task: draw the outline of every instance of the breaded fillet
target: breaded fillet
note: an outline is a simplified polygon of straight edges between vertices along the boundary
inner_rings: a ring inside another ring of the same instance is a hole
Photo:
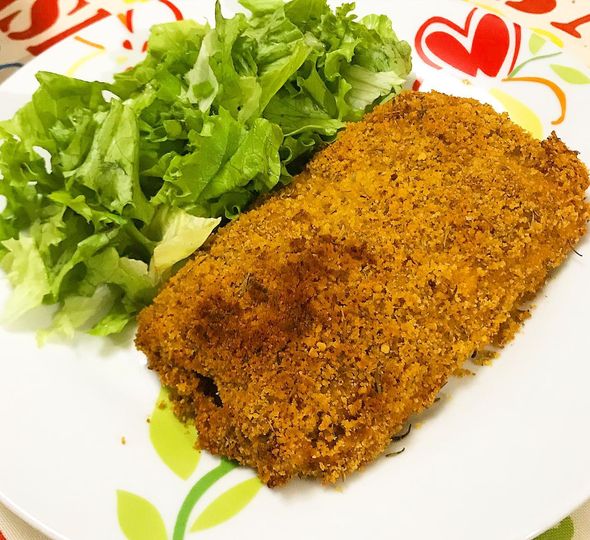
[[[589,183],[587,168],[555,135],[539,142],[490,107],[473,100],[412,91],[378,108],[361,122],[349,126],[334,144],[317,155],[295,182],[224,228],[175,276],[139,318],[137,344],[170,391],[180,416],[194,418],[201,447],[255,468],[263,481],[274,487],[298,475],[333,482],[379,456],[410,416],[429,407],[449,377],[473,351],[510,338],[523,318],[516,307],[536,292],[582,237],[590,212],[583,195]]]

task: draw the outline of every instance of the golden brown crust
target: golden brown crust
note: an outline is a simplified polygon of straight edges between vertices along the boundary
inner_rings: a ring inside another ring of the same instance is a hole
[[[172,394],[182,415],[194,416],[202,447],[256,468],[263,481],[276,486],[295,476],[319,477],[331,483],[379,455],[409,416],[429,406],[446,380],[472,352],[490,344],[498,334],[502,344],[514,334],[522,317],[516,309],[521,300],[536,292],[584,233],[590,210],[583,197],[588,184],[588,171],[555,135],[540,143],[485,104],[434,93],[406,93],[347,128],[333,145],[319,154],[293,184],[218,232],[208,246],[171,280],[152,305],[140,314],[137,343]]]

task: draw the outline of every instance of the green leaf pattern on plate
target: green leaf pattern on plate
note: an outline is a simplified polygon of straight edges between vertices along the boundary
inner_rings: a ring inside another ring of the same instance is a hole
[[[200,451],[195,448],[197,433],[194,426],[181,423],[174,414],[166,390],[162,389],[156,402],[150,421],[150,438],[153,446],[160,457],[169,468],[182,479],[188,479],[196,468],[200,457]]]
[[[550,66],[553,71],[564,81],[572,84],[590,84],[590,78],[585,74],[579,70],[571,67],[555,64],[551,64]]]
[[[529,49],[532,54],[535,54],[542,48],[546,41],[545,38],[541,37],[539,34],[533,33],[530,38],[529,41]]]
[[[571,517],[568,517],[563,520],[555,527],[547,531],[541,535],[536,538],[536,540],[571,540],[574,535],[574,527],[573,522]]]
[[[127,491],[121,490],[117,490],[117,511],[119,523],[121,529],[128,540],[168,540],[168,536],[166,530],[163,520],[159,512],[154,505],[142,497]]]
[[[162,388],[156,401],[150,421],[150,437],[153,447],[169,469],[185,481],[191,476],[199,463],[200,451],[194,447],[198,435],[194,426],[183,425],[175,416],[166,390]],[[123,490],[117,490],[117,509],[119,524],[127,540],[168,540],[165,524],[158,510],[148,501],[139,495]],[[191,530],[198,531],[213,527],[234,517],[252,500],[262,485],[256,477],[232,486],[206,507],[196,520]],[[188,520],[195,505],[204,493],[220,479],[235,468],[237,464],[222,458],[215,468],[197,478],[181,505],[176,522],[173,527],[173,538],[181,540],[185,538]]]
[[[252,478],[236,485],[222,494],[205,508],[205,509],[198,517],[190,529],[192,533],[213,527],[233,517],[241,511],[254,497],[262,486],[261,481],[257,478]]]

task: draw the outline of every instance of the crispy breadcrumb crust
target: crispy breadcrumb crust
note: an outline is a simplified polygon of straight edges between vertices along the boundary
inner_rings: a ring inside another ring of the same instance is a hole
[[[172,393],[179,415],[195,418],[201,447],[255,468],[263,481],[274,487],[295,476],[320,478],[331,483],[379,456],[410,416],[429,407],[448,378],[474,350],[510,340],[524,316],[517,308],[541,287],[551,271],[565,259],[585,231],[590,210],[583,197],[589,182],[587,169],[555,135],[538,142],[503,115],[474,100],[431,93],[408,92],[370,113],[364,121],[348,126],[335,143],[317,155],[292,184],[224,228],[168,284],[140,316],[136,343]]]

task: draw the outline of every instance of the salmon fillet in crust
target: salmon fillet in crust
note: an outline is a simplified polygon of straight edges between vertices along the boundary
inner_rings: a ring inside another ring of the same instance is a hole
[[[295,182],[225,227],[164,287],[152,305],[140,314],[136,343],[171,394],[178,414],[196,423],[200,447],[255,468],[263,481],[274,487],[298,475],[334,482],[379,456],[410,416],[429,407],[448,378],[474,350],[510,339],[523,317],[517,308],[541,287],[553,269],[562,263],[585,231],[590,209],[584,199],[589,182],[586,167],[555,135],[539,142],[504,116],[477,101],[440,94],[411,92],[375,109],[365,120],[348,126],[335,143],[317,155]]]

